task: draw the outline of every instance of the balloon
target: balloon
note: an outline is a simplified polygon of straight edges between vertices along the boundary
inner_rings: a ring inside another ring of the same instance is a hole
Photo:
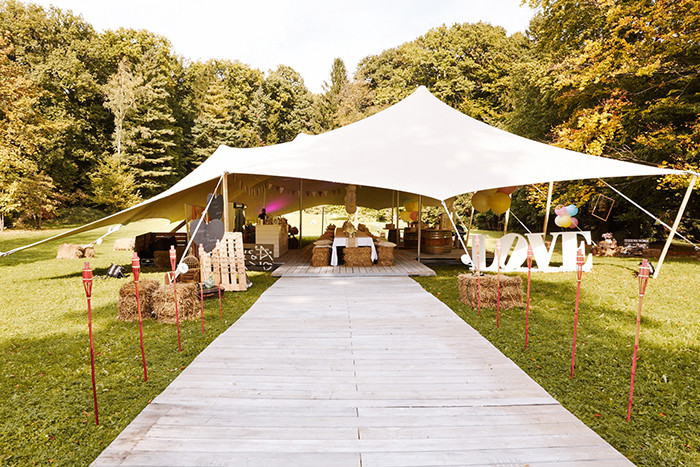
[[[557,216],[554,221],[557,226],[561,227],[561,220],[562,220],[561,216],[557,215]]]
[[[566,209],[566,214],[568,214],[570,216],[574,216],[578,214],[579,210],[575,205],[571,204],[571,205],[566,206],[565,211]]]
[[[560,216],[567,215],[566,208],[562,205],[558,205],[554,210],[555,214],[558,216]]]
[[[491,189],[482,190],[480,191],[484,193],[487,195],[492,195],[498,191],[498,188],[495,188]]]
[[[509,187],[502,187],[497,190],[497,192],[504,193],[509,195],[513,193],[517,188],[516,186],[511,186]]]
[[[400,219],[406,222],[411,222],[411,212],[407,211],[402,211],[400,214]]]
[[[472,196],[471,203],[475,210],[479,212],[483,212],[487,211],[490,207],[490,195],[489,195],[482,191],[478,191]]]
[[[415,211],[415,210],[410,213],[410,217],[412,221],[417,221],[418,217],[418,211]]]
[[[418,202],[416,201],[409,201],[404,204],[404,208],[410,212],[419,210],[418,209]]]
[[[559,216],[560,222],[558,225],[563,228],[567,228],[571,226],[572,222],[571,217],[567,215],[562,215],[564,216]]]
[[[571,224],[569,228],[573,229],[577,227],[579,222],[577,218],[573,217],[571,217]]]
[[[496,214],[502,214],[506,212],[510,208],[511,202],[509,195],[501,192],[497,192],[490,197],[489,202],[491,210]]]

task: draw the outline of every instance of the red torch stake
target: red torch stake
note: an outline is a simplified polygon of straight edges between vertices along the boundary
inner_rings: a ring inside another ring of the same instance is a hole
[[[203,301],[203,287],[204,283],[200,282],[200,291],[201,311],[201,318],[202,334],[204,334],[204,320]]]
[[[639,282],[639,303],[637,316],[635,342],[633,356],[630,391],[629,397],[628,410],[626,421],[630,422],[635,377],[637,356],[639,343],[639,338],[641,321],[642,305],[643,299],[650,275],[650,270],[647,259],[644,259],[640,268],[638,276]]]
[[[501,327],[500,326],[500,272],[501,246],[501,241],[502,240],[498,239],[496,245],[496,250],[497,272],[497,328]]]
[[[577,287],[575,309],[574,329],[573,334],[573,343],[572,352],[571,367],[570,378],[573,378],[576,346],[577,327],[579,306],[580,288],[582,276],[584,261],[584,257],[583,252],[580,248],[577,253]]]
[[[219,277],[219,282],[217,285],[215,280],[214,282],[218,289],[218,293],[220,309],[220,320],[222,317],[222,309],[221,288],[221,282]],[[219,263],[220,265],[221,263],[221,254],[220,243],[217,239],[216,244],[216,252]]]
[[[477,281],[478,287],[477,291],[478,295],[478,314],[480,317],[481,311],[481,296],[480,273],[480,260],[479,255],[480,245],[480,241],[478,236],[474,236],[474,247],[476,250],[476,263]]]
[[[132,270],[134,278],[136,302],[137,302],[137,308],[139,323],[140,341],[144,374],[144,381],[147,381],[147,371],[143,339],[142,320],[139,291],[140,260],[137,253],[135,251],[132,258]]]
[[[85,262],[82,274],[84,289],[86,294],[88,310],[89,337],[90,343],[91,370],[94,408],[96,425],[99,425],[98,409],[97,402],[95,377],[94,354],[93,335],[92,331],[91,308],[91,298],[93,278],[92,271],[88,262]]]
[[[222,307],[221,292],[221,288],[220,286],[221,285],[217,286],[218,290],[218,294],[220,309],[220,320],[222,317]]]
[[[178,349],[181,353],[181,342],[179,322],[179,313],[177,296],[176,281],[176,256],[177,254],[174,246],[171,245],[170,253],[170,260],[172,271],[172,280],[174,292],[174,298],[176,317],[176,321],[178,340]]]
[[[527,256],[528,273],[527,290],[526,310],[525,331],[525,349],[529,348],[528,347],[529,319],[530,301],[530,289],[531,275],[531,271],[533,256],[533,250],[531,245],[528,245]]]

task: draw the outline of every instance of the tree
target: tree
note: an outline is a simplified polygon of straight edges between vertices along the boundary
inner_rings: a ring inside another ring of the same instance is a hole
[[[340,106],[341,92],[349,83],[347,72],[344,62],[340,58],[336,58],[333,63],[330,75],[330,82],[324,82],[323,87],[324,93],[316,98],[316,104],[319,124],[322,130],[331,130],[339,127],[338,112]]]
[[[253,104],[253,112],[258,136],[264,144],[275,144],[291,141],[300,133],[305,131],[314,132],[313,120],[312,97],[299,74],[288,66],[280,65],[277,69],[269,74],[256,92]]]
[[[122,161],[122,141],[124,138],[124,122],[128,114],[137,107],[137,92],[142,83],[141,79],[133,75],[130,69],[131,65],[125,56],[119,63],[117,73],[112,76],[104,87],[105,99],[104,106],[110,110],[114,116],[114,123],[115,127],[113,141],[114,148],[118,159]]]

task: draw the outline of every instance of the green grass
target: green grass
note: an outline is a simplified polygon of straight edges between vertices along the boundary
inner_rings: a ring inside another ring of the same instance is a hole
[[[460,302],[456,276],[467,271],[462,267],[436,267],[437,276],[415,278],[428,291],[433,293],[533,378],[564,406],[637,465],[700,465],[700,380],[699,346],[700,330],[700,265],[697,260],[667,259],[659,278],[650,280],[644,304],[631,422],[626,424],[626,418],[638,299],[638,282],[634,274],[640,259],[594,258],[594,269],[582,279],[575,372],[573,381],[569,376],[571,356],[576,282],[574,273],[532,274],[529,348],[524,350],[525,307],[501,311],[500,329],[496,328],[495,309],[482,309],[482,314]]]
[[[144,320],[144,337],[149,379],[144,383],[139,342],[138,323],[117,322],[117,290],[130,279],[95,279],[92,300],[99,417],[100,425],[96,427],[93,411],[86,302],[81,279],[83,260],[56,260],[55,256],[61,240],[0,258],[0,440],[0,465],[88,465],[153,398],[157,395],[217,336],[238,319],[274,280],[266,273],[250,272],[253,287],[246,292],[226,293],[223,306],[224,319],[219,320],[218,300],[205,300],[205,335],[199,321],[181,322],[182,352],[177,352],[176,326]],[[110,263],[130,265],[131,252],[113,252],[113,240],[160,228],[164,221],[149,221],[132,224],[106,238],[90,262],[97,275],[104,275]],[[0,252],[59,233],[55,230],[36,232],[6,232],[0,235]],[[69,238],[70,243],[86,243],[105,233],[106,228]],[[163,273],[148,273],[141,276],[163,281]]]

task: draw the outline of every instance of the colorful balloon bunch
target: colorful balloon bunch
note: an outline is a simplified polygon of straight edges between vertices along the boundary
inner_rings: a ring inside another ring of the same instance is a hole
[[[503,214],[511,207],[511,200],[510,195],[514,192],[517,187],[512,186],[510,187],[504,187],[496,189],[482,190],[477,192],[472,196],[471,203],[475,210],[479,212],[484,212],[490,210],[497,214]]]
[[[572,204],[567,206],[560,205],[555,208],[554,211],[557,216],[555,219],[555,224],[560,227],[564,228],[568,228],[575,229],[578,225],[578,220],[575,216],[578,214],[579,210],[575,205]]]
[[[417,201],[406,201],[403,206],[404,207],[404,211],[400,213],[400,218],[406,222],[416,222],[418,219],[418,210],[419,206]]]

